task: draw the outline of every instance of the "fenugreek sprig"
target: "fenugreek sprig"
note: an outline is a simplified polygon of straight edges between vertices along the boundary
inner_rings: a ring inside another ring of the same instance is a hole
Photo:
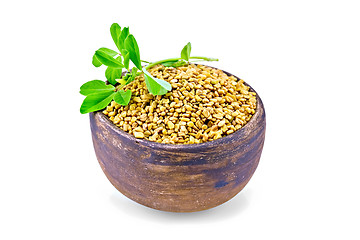
[[[140,59],[140,54],[137,42],[133,35],[129,33],[129,27],[121,28],[118,23],[113,23],[110,28],[110,32],[113,40],[118,50],[118,52],[108,48],[99,48],[93,56],[92,63],[95,67],[99,67],[103,65],[107,66],[105,73],[108,84],[100,80],[94,80],[87,82],[80,87],[80,93],[86,97],[83,102],[79,110],[83,114],[100,110],[104,108],[113,100],[117,103],[124,106],[128,105],[132,94],[130,90],[124,91],[122,88],[133,81],[139,74],[144,74],[145,81],[148,91],[154,95],[164,95],[173,88],[169,82],[153,77],[147,70],[158,64],[162,64],[168,67],[177,67],[189,64],[190,60],[217,61],[219,59],[195,56],[190,57],[191,49],[191,43],[186,44],[181,53],[181,57],[177,58],[171,58],[153,62],[144,61]],[[134,66],[130,69],[130,60]],[[144,67],[142,65],[143,62],[149,64]]]

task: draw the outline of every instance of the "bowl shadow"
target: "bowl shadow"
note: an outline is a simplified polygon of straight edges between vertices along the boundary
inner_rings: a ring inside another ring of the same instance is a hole
[[[200,223],[198,222],[206,223],[222,221],[230,219],[239,215],[247,209],[249,205],[251,196],[251,189],[244,189],[238,194],[233,198],[226,202],[216,207],[210,209],[197,212],[188,213],[184,213],[168,212],[157,210],[144,206],[133,201],[127,198],[119,192],[116,192],[111,195],[109,199],[110,203],[115,207],[121,212],[127,215],[141,219],[152,221],[156,221],[163,224],[169,224],[186,222],[187,223],[192,222]]]

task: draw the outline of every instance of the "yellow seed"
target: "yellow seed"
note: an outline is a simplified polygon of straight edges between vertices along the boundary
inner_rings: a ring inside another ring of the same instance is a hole
[[[142,101],[140,97],[134,97],[133,99],[134,101],[140,103],[138,102],[142,102]]]
[[[204,117],[208,118],[210,115],[209,111],[206,109],[204,109],[202,113]]]
[[[134,136],[137,138],[144,138],[144,133],[140,132],[134,132]]]
[[[218,119],[222,119],[223,117],[223,115],[221,114],[215,114],[212,116]]]
[[[234,132],[234,130],[229,130],[225,133],[230,134]]]
[[[192,111],[192,107],[188,105],[185,105],[186,110],[188,111]]]
[[[119,116],[120,115],[116,115],[114,118],[114,123],[116,124],[120,122],[121,120]]]
[[[224,121],[226,120],[223,120],[219,122],[218,125],[220,127],[224,126],[226,122]]]
[[[174,126],[173,122],[170,121],[166,124],[168,124],[169,129],[174,129],[175,126]]]
[[[139,132],[143,132],[144,131],[141,127],[137,127],[132,131]]]
[[[194,127],[194,122],[190,121],[186,124],[190,127]]]
[[[109,116],[115,116],[116,115],[116,111],[111,111],[113,112],[109,112],[108,115]]]

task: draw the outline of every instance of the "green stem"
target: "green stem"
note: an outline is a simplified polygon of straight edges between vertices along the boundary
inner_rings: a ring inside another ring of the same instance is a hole
[[[216,58],[212,58],[200,56],[192,56],[194,57],[190,57],[190,59],[200,59],[206,61],[218,61],[220,60]]]
[[[182,58],[171,58],[167,59],[161,60],[148,64],[149,65],[145,66],[145,69],[148,69],[156,65],[167,62],[172,62],[180,60]],[[192,56],[194,57],[190,57],[190,59],[195,59],[207,61],[217,61],[219,60],[215,58],[211,58],[199,56]]]

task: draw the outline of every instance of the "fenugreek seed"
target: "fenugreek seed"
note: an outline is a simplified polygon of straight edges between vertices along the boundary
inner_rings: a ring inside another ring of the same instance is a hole
[[[202,139],[205,143],[208,139],[210,137],[206,134],[204,134]]]
[[[187,132],[187,130],[185,126],[181,126],[180,129],[181,132]]]
[[[223,115],[221,114],[215,114],[212,116],[218,119],[222,119],[223,117]]]
[[[168,124],[169,129],[174,129],[175,125],[174,126],[173,122],[170,121],[166,124]]]
[[[225,133],[230,134],[234,132],[234,130],[229,130]]]
[[[211,115],[210,114],[208,110],[206,109],[205,108],[202,112],[203,116],[207,118]]]
[[[211,79],[210,83],[214,85],[218,83],[219,81],[220,80]]]
[[[192,111],[192,107],[188,105],[185,105],[186,110],[188,111]]]
[[[190,127],[194,127],[194,122],[190,121],[186,124]]]
[[[220,127],[224,126],[226,122],[227,121],[223,120],[219,122],[218,125]]]
[[[121,120],[119,116],[117,114],[114,118],[114,124],[118,124]]]
[[[142,102],[142,101],[140,97],[134,97],[133,99],[134,101],[140,103],[138,102]]]
[[[143,114],[140,116],[140,120],[144,122],[144,120],[145,122],[147,118],[147,114]]]
[[[134,136],[137,138],[144,138],[144,133],[142,132],[134,132]]]
[[[141,127],[137,127],[132,131],[139,132],[143,132],[144,131]]]

